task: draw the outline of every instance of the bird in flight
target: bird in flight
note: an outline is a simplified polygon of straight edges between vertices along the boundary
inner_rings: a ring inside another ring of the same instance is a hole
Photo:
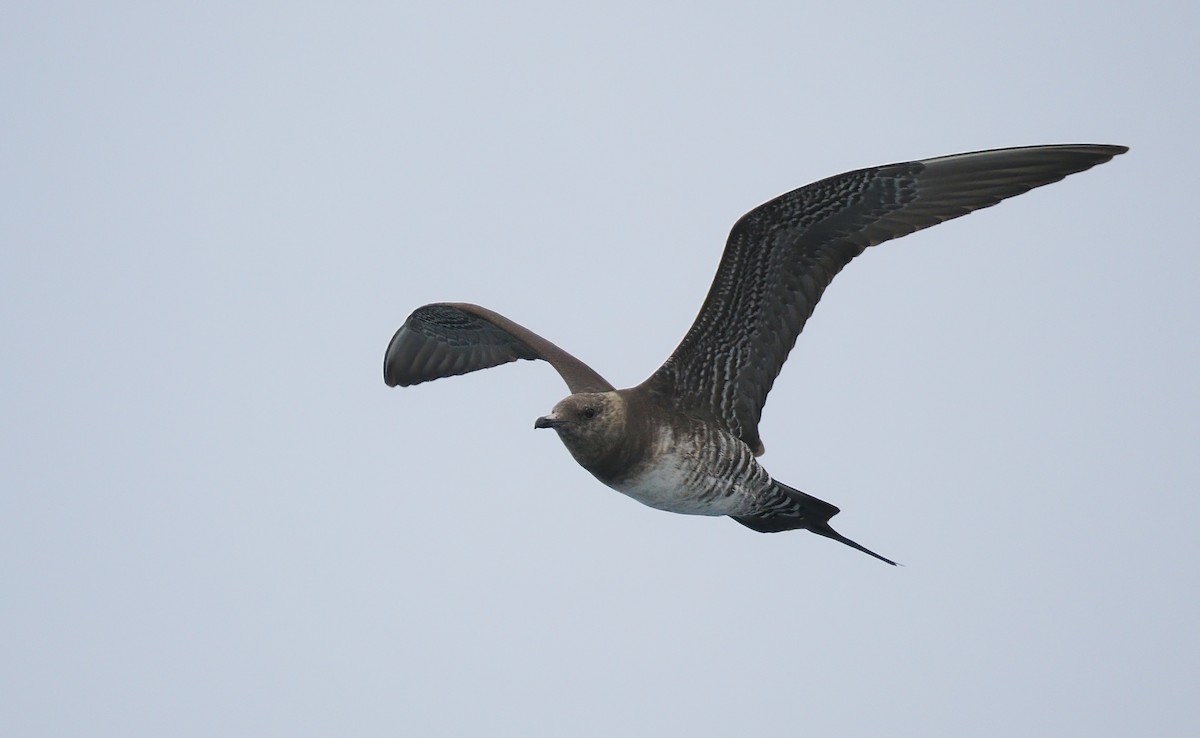
[[[966,214],[1090,168],[1128,150],[1117,145],[1046,145],[981,151],[868,168],[837,175],[781,195],[743,215],[732,228],[712,286],[691,328],[667,361],[640,385],[618,390],[586,364],[539,335],[486,308],[466,303],[434,303],[417,308],[396,332],[384,355],[384,379],[388,386],[406,386],[496,366],[519,359],[548,361],[564,379],[571,394],[534,422],[534,428],[553,428],[576,461],[604,484],[651,507],[675,513],[729,517],[759,533],[803,529],[848,545],[892,565],[896,563],[837,533],[828,523],[840,508],[773,479],[756,459],[765,451],[757,430],[767,395],[810,314],[835,275],[866,248]]]

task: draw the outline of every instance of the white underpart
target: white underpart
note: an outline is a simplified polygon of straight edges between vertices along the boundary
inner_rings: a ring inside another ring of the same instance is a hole
[[[721,474],[703,459],[683,453],[677,448],[667,449],[658,456],[656,463],[644,469],[636,475],[612,485],[614,489],[650,507],[675,513],[712,516],[745,514],[753,496],[751,478],[733,479]]]

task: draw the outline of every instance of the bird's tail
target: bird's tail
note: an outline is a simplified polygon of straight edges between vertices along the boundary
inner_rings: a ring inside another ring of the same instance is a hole
[[[731,516],[736,521],[758,532],[778,532],[797,529],[806,529],[816,534],[835,540],[894,566],[895,562],[865,547],[835,531],[827,522],[841,510],[832,504],[775,481],[775,487],[786,499],[784,505],[760,516]]]

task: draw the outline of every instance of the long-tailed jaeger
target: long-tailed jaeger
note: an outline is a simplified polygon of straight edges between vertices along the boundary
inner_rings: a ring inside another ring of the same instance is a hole
[[[417,308],[393,336],[384,356],[385,384],[406,386],[524,359],[547,360],[563,378],[572,393],[534,423],[534,428],[553,428],[577,462],[603,483],[649,506],[676,513],[729,517],[759,533],[803,529],[841,542],[891,564],[895,563],[834,531],[828,523],[840,508],[774,480],[755,458],[763,453],[758,427],[765,400],[787,356],[826,287],[843,267],[869,247],[966,214],[1105,162],[1128,149],[1113,145],[1047,145],[975,152],[863,169],[835,176],[786,193],[750,211],[734,224],[712,285],[696,319],[675,352],[647,380],[632,388],[617,390],[593,369],[541,336],[486,308],[464,303],[436,303]]]

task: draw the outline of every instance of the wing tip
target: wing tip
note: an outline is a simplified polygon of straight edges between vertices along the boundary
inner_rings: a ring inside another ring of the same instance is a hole
[[[988,149],[934,157],[920,160],[914,163],[926,166],[933,165],[946,165],[982,158],[1001,160],[1006,157],[1012,163],[1036,161],[1047,162],[1056,157],[1087,161],[1089,168],[1108,161],[1117,156],[1127,153],[1131,148],[1125,145],[1113,144],[1072,143],[1074,144],[1048,144]],[[890,166],[904,166],[903,163]]]

